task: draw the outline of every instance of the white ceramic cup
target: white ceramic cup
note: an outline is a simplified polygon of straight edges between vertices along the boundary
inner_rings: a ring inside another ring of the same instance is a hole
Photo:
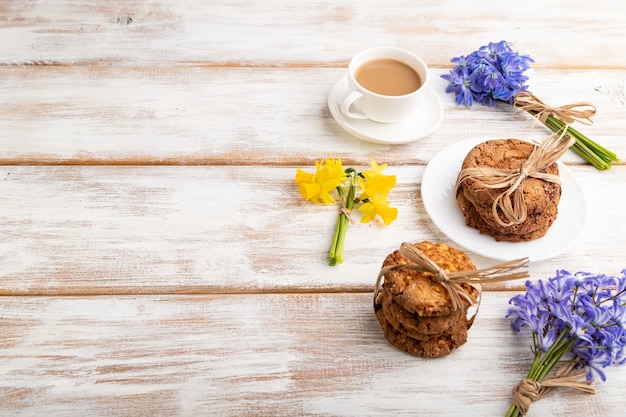
[[[361,52],[350,60],[348,71],[349,92],[342,101],[340,106],[342,114],[346,117],[356,119],[367,119],[381,123],[394,123],[404,120],[414,112],[421,100],[428,81],[428,68],[425,62],[416,55],[404,49],[393,47],[376,47]],[[418,89],[408,94],[394,96],[377,94],[365,88],[356,81],[355,74],[362,65],[370,61],[384,58],[397,60],[411,67],[420,76],[422,83]]]

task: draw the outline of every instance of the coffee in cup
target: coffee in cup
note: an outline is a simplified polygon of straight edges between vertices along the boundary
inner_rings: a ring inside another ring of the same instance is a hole
[[[350,62],[348,69],[349,92],[341,104],[341,111],[345,117],[360,119],[369,119],[376,122],[385,123],[391,123],[398,122],[410,116],[417,107],[422,97],[424,88],[428,80],[428,67],[419,57],[408,51],[399,48],[389,47],[380,47],[366,50],[354,57]]]
[[[409,94],[419,89],[422,84],[421,78],[417,72],[410,66],[399,60],[388,58],[379,58],[364,63],[356,70],[355,79],[357,83],[367,90],[380,95],[389,96],[399,96]]]

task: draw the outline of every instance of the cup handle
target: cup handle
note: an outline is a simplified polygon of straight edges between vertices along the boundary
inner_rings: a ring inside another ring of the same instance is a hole
[[[363,94],[358,90],[353,91],[344,98],[341,104],[341,111],[344,116],[356,119],[367,119],[367,117],[361,113],[357,113],[350,110],[351,106],[359,99],[363,97]]]

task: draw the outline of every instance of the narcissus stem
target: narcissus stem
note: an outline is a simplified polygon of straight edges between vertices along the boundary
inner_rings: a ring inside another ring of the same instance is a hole
[[[354,206],[357,181],[357,173],[354,169],[350,168],[345,170],[350,179],[350,183],[347,195],[341,195],[342,191],[339,187],[338,190],[342,198],[341,209],[339,214],[334,236],[329,255],[330,259],[328,264],[332,266],[343,262],[343,256],[346,233],[350,222],[350,214]]]

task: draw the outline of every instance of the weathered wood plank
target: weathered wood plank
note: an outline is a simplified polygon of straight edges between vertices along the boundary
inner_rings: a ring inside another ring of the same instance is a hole
[[[0,62],[6,65],[63,65],[168,66],[172,63],[190,65],[204,64],[248,66],[337,65],[345,63],[348,56],[372,45],[388,44],[414,49],[435,65],[449,65],[449,50],[459,55],[468,53],[486,43],[506,39],[537,60],[538,65],[564,67],[626,67],[626,61],[623,55],[626,28],[623,23],[622,3],[618,0],[608,0],[600,3],[559,1],[545,2],[533,0],[515,9],[496,0],[483,1],[475,4],[460,0],[455,1],[416,3],[411,1],[371,2],[366,5],[340,4],[335,1],[317,0],[304,5],[297,1],[267,1],[260,4],[248,2],[173,0],[154,2],[100,1],[87,3],[77,0],[49,1],[42,3],[4,0],[0,5],[1,23]]]
[[[86,294],[242,292],[345,290],[367,291],[372,287],[384,257],[405,241],[433,240],[452,244],[433,224],[423,208],[419,186],[423,166],[398,166],[391,162],[386,172],[398,175],[398,184],[389,197],[399,211],[398,220],[390,226],[354,224],[348,231],[344,265],[327,267],[327,255],[338,212],[336,206],[315,206],[302,200],[293,181],[296,167],[140,167],[118,166],[2,167],[0,179],[0,294]],[[575,167],[574,171],[586,192],[592,216],[589,228],[578,244],[556,259],[534,263],[531,268],[534,277],[551,276],[557,268],[615,273],[626,267],[621,251],[626,244],[626,228],[619,199],[626,181],[626,166],[617,166],[607,173],[587,166]],[[472,255],[479,266],[486,267],[496,262]]]
[[[440,128],[427,138],[405,145],[381,145],[365,142],[345,132],[335,121],[328,110],[327,97],[331,87],[346,73],[344,69],[312,68],[267,69],[263,68],[198,68],[176,67],[153,68],[65,67],[0,67],[0,89],[4,92],[0,104],[0,164],[144,164],[289,165],[306,164],[332,153],[355,163],[368,164],[372,154],[397,164],[423,164],[444,147],[461,139],[477,137],[491,138],[518,137],[530,140],[538,140],[550,133],[546,128],[507,106],[493,108],[476,105],[472,109],[456,106],[453,96],[445,93],[446,82],[439,77],[446,70],[432,69],[432,85],[444,104],[444,119]],[[623,70],[583,70],[537,69],[531,75],[531,89],[548,103],[558,105],[581,101],[593,102],[598,108],[594,126],[583,126],[579,129],[620,155],[626,155],[626,142],[622,139],[626,126],[626,98]],[[574,152],[567,152],[565,159],[572,162],[582,161]]]
[[[83,2],[76,0],[34,2],[0,0],[0,389],[0,416],[223,416],[504,415],[510,401],[510,391],[530,366],[530,340],[513,335],[504,316],[508,300],[522,282],[488,288],[468,343],[446,359],[424,361],[399,352],[385,342],[372,312],[371,293],[383,257],[404,241],[433,240],[453,244],[431,223],[420,200],[420,179],[426,163],[445,146],[468,137],[541,139],[548,131],[506,108],[457,108],[439,76],[451,68],[450,57],[467,53],[490,41],[507,40],[536,60],[530,73],[532,91],[552,105],[588,100],[599,108],[593,126],[580,128],[622,156],[626,155],[626,95],[624,87],[626,35],[621,2],[527,2],[516,8],[497,0],[428,2],[393,1],[346,4],[321,0],[306,3],[269,0],[264,3],[184,0]],[[349,58],[360,50],[381,43],[413,49],[431,65],[433,86],[444,103],[445,121],[432,136],[410,145],[394,146],[367,144],[345,133],[332,118],[325,104],[330,87],[343,75]],[[330,153],[350,164],[367,165],[371,157],[387,163],[400,182],[390,197],[401,215],[391,227],[350,225],[344,265],[327,267],[326,256],[337,215],[336,207],[313,206],[301,200],[292,180],[297,166],[308,167]],[[626,228],[622,213],[626,164],[599,173],[570,152],[565,156],[587,193],[592,219],[580,243],[558,258],[530,265],[532,279],[551,276],[557,268],[618,274],[624,267]],[[561,390],[533,405],[530,415],[622,416],[626,375],[622,369],[612,369],[594,397]],[[480,267],[494,262],[469,252]]]
[[[386,343],[373,313],[370,294],[349,294],[214,296],[70,297],[0,297],[0,326],[3,335],[0,345],[0,414],[15,416],[49,415],[78,416],[144,415],[161,416],[307,416],[463,415],[467,416],[504,415],[509,404],[511,388],[524,376],[531,363],[530,337],[514,334],[504,316],[511,293],[487,293],[466,344],[447,357],[434,360],[415,358],[398,350]],[[622,387],[626,382],[626,373],[621,368],[609,369],[607,383],[596,382],[598,391],[595,396],[560,390],[532,405],[530,416],[550,415],[619,416],[626,405]]]

